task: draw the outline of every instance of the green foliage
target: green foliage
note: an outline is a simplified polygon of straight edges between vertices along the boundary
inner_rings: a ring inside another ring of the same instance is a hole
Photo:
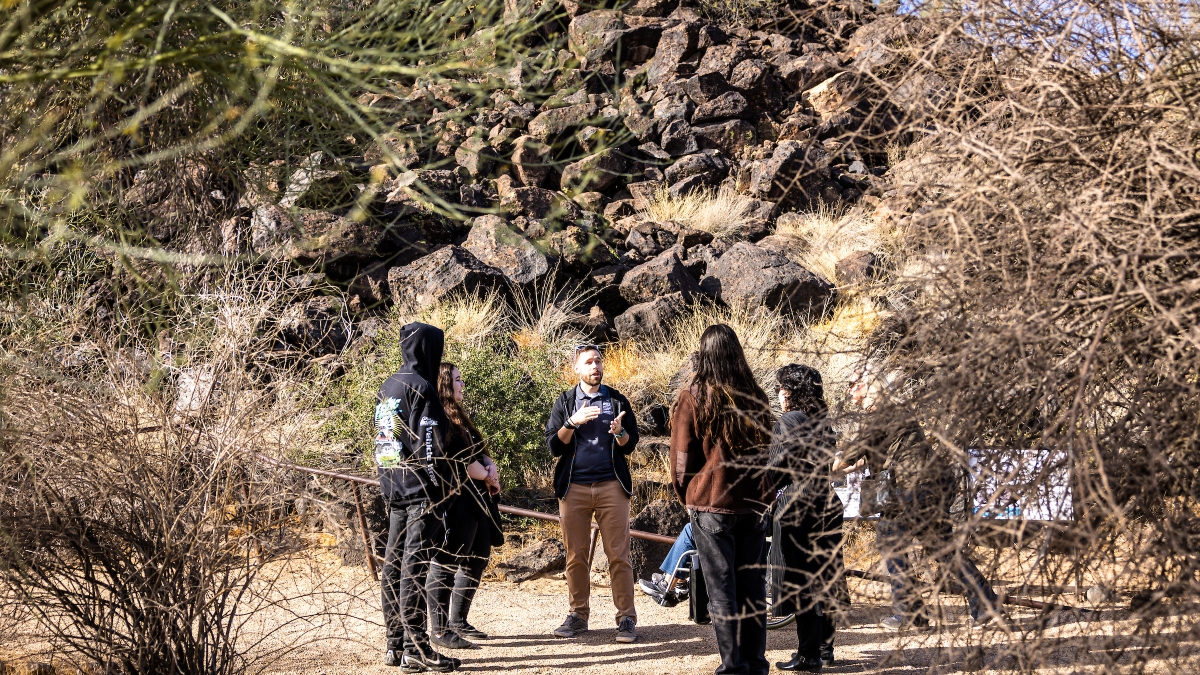
[[[494,458],[507,484],[517,481],[531,487],[541,484],[549,478],[552,461],[544,439],[544,428],[555,399],[565,387],[560,369],[555,366],[555,351],[547,346],[515,347],[504,337],[497,337],[479,347],[465,346],[456,357],[465,385],[464,402],[474,421],[487,440]]]

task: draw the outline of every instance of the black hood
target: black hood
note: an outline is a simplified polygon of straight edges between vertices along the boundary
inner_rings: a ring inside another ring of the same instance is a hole
[[[442,359],[444,347],[444,331],[433,326],[417,322],[413,322],[402,327],[400,333],[402,345],[403,365],[402,370],[408,370],[420,376],[430,383],[436,386],[437,373]]]

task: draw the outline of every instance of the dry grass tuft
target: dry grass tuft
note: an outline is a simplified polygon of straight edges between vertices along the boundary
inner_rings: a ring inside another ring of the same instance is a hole
[[[495,292],[483,296],[467,295],[457,295],[446,298],[439,302],[424,309],[402,313],[401,321],[418,320],[440,328],[446,332],[447,340],[470,345],[481,345],[487,338],[511,327],[505,303]]]
[[[745,218],[753,203],[753,199],[730,191],[707,189],[694,191],[678,198],[670,194],[667,188],[663,187],[657,193],[645,213],[657,222],[672,221],[719,236],[729,235],[738,231],[740,221]]]
[[[900,233],[891,229],[859,208],[844,210],[821,203],[815,211],[804,213],[783,214],[777,221],[776,234],[792,236],[805,242],[806,246],[795,254],[796,261],[807,269],[832,281],[836,279],[836,265],[838,261],[858,251],[869,251],[879,256],[885,265],[895,264],[897,258],[903,257],[903,238]]]

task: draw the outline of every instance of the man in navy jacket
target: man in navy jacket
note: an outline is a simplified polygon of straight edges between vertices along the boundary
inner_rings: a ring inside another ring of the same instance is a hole
[[[590,539],[592,518],[596,520],[608,560],[614,604],[617,608],[617,642],[628,643],[636,641],[633,570],[629,560],[630,541],[629,524],[632,483],[627,457],[635,448],[638,438],[636,419],[626,398],[616,390],[601,384],[603,376],[603,354],[594,344],[576,347],[574,368],[580,384],[563,393],[554,405],[546,429],[547,446],[556,460],[554,482],[567,558],[566,573],[571,611],[562,625],[553,632],[558,637],[571,638],[587,630],[590,613]]]

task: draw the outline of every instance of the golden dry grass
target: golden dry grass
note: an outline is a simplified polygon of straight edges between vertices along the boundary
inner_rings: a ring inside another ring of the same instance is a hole
[[[423,309],[404,313],[404,320],[419,320],[442,329],[446,334],[447,339],[471,345],[479,344],[492,335],[511,328],[505,303],[494,293],[482,296],[468,295],[453,295]]]
[[[729,235],[738,231],[740,222],[745,218],[754,202],[752,198],[726,190],[716,190],[710,189],[698,190],[677,198],[671,195],[666,187],[659,189],[645,213],[657,222],[672,221],[719,236]]]
[[[794,259],[803,267],[832,281],[836,279],[836,263],[857,251],[870,251],[881,257],[885,265],[891,263],[893,258],[902,257],[903,239],[901,234],[860,208],[845,210],[821,204],[814,211],[782,215],[777,221],[776,234],[791,236],[800,239],[805,245],[794,254]]]

